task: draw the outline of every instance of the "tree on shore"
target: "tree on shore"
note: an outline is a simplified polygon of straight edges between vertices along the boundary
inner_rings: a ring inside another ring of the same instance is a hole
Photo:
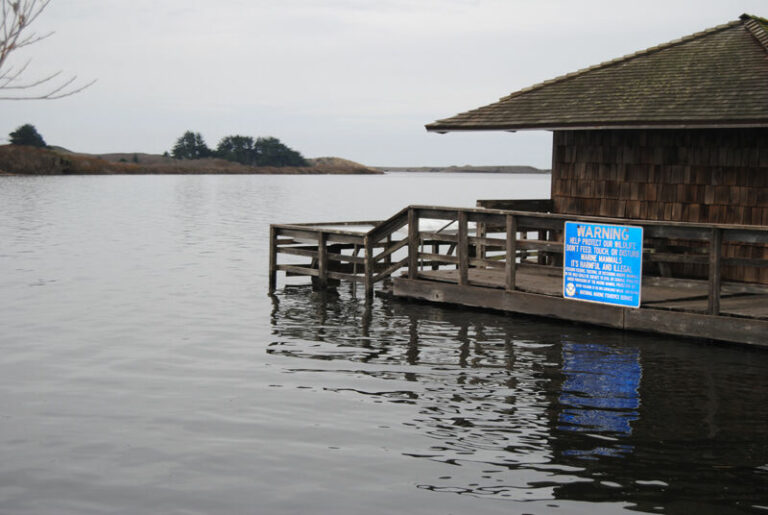
[[[13,145],[22,145],[38,147],[46,147],[47,145],[43,138],[33,125],[29,124],[26,124],[19,127],[14,131],[9,134],[10,143]]]
[[[222,138],[219,143],[216,150],[216,156],[223,159],[240,163],[246,165],[253,165],[254,147],[254,140],[251,136],[233,135]]]
[[[63,77],[61,71],[30,79],[24,79],[30,63],[29,59],[23,64],[14,66],[9,64],[8,59],[15,51],[34,44],[51,36],[52,32],[41,35],[29,31],[29,27],[49,4],[51,0],[0,0],[0,100],[48,100],[57,99],[73,95],[91,86],[95,80],[83,85],[77,85],[77,76]]]
[[[200,159],[212,156],[212,152],[205,142],[200,133],[195,133],[191,131],[186,131],[177,141],[171,152],[172,157],[176,159]]]
[[[282,143],[279,139],[272,137],[260,137],[256,139],[250,136],[238,135],[231,135],[223,137],[219,142],[215,150],[211,150],[205,143],[200,133],[188,131],[178,139],[171,152],[172,156],[177,159],[199,159],[207,157],[215,157],[249,166],[270,166],[279,167],[286,166],[301,167],[310,165],[301,154]]]
[[[272,137],[260,137],[255,140],[248,136],[235,135],[223,137],[216,150],[217,157],[250,166],[273,166],[277,167],[288,166],[301,167],[309,165],[300,153],[284,145],[279,139]]]
[[[272,137],[259,137],[254,146],[256,157],[255,161],[258,166],[292,166],[299,167],[308,166],[308,163],[300,153],[284,145],[279,139]]]

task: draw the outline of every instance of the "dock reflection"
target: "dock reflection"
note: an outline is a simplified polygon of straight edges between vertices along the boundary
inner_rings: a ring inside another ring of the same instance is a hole
[[[308,368],[306,360],[339,360],[343,363],[366,363],[354,373],[395,381],[390,392],[358,392],[388,402],[413,404],[415,416],[401,422],[429,440],[431,445],[402,454],[448,465],[436,478],[425,477],[419,487],[433,491],[524,500],[615,502],[639,511],[681,513],[696,509],[705,513],[721,513],[768,504],[768,408],[763,400],[768,389],[768,359],[764,354],[744,349],[724,348],[531,319],[383,299],[366,302],[342,291],[338,296],[290,288],[278,293],[272,314],[273,340],[267,352],[299,360],[296,368]]]

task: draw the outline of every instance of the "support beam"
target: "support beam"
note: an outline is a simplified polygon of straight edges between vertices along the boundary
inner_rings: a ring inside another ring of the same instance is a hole
[[[718,315],[720,311],[721,268],[721,259],[723,235],[723,230],[714,227],[711,231],[711,235],[709,257],[709,294],[708,313],[711,315]]]
[[[268,279],[269,283],[268,290],[270,294],[276,290],[277,274],[277,267],[276,269],[277,261],[277,229],[271,226],[270,226],[269,269],[269,275]]]
[[[318,268],[317,289],[323,290],[327,288],[328,284],[328,260],[327,237],[324,232],[319,232],[317,240],[318,244]]]
[[[373,247],[369,236],[365,236],[364,253],[365,262],[364,267],[365,283],[365,291],[366,297],[372,297],[373,295],[374,284],[373,277],[374,270]]]
[[[514,215],[506,215],[506,266],[505,270],[506,274],[506,291],[514,291],[516,288],[516,271],[517,265],[516,261],[517,245],[517,222]]]
[[[409,208],[408,213],[408,247],[409,255],[408,276],[413,279],[416,279],[418,275],[419,242],[419,212],[414,208]]]
[[[459,285],[467,285],[468,283],[469,254],[468,241],[468,217],[466,211],[460,211],[458,215],[458,243],[457,250],[459,261]]]

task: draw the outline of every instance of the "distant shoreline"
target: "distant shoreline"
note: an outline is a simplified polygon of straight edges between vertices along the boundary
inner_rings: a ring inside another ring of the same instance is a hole
[[[466,165],[462,166],[432,167],[372,167],[383,172],[435,173],[481,173],[504,174],[537,174],[546,175],[551,174],[551,170],[547,169],[541,169],[530,166],[500,165],[484,166],[477,166]]]
[[[308,158],[309,166],[299,167],[255,167],[215,158],[188,160],[174,159],[168,156],[140,153],[86,154],[73,152],[59,147],[35,147],[12,145],[0,145],[0,175],[260,175],[338,175],[400,173],[433,173],[438,174],[465,173],[520,174],[550,175],[550,171],[528,166],[511,165],[489,166],[407,167],[372,167],[337,157]]]

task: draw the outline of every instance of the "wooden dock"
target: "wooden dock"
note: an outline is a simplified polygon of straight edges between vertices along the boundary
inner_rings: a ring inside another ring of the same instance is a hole
[[[410,206],[387,220],[314,224],[276,224],[271,226],[270,265],[270,292],[276,288],[278,272],[311,277],[316,288],[334,287],[342,279],[363,286],[366,295],[372,295],[376,284],[386,282],[397,297],[554,318],[615,328],[756,345],[768,347],[768,284],[722,282],[723,267],[768,267],[768,259],[732,257],[723,254],[729,245],[752,245],[758,247],[768,244],[768,228],[760,226],[679,223],[564,215],[545,212],[549,201],[507,202],[505,209]],[[642,304],[638,309],[571,300],[563,297],[563,229],[565,220],[644,227]],[[696,265],[706,270],[704,277],[681,277],[674,274],[682,265]],[[281,256],[290,257],[291,263],[281,262]]]

